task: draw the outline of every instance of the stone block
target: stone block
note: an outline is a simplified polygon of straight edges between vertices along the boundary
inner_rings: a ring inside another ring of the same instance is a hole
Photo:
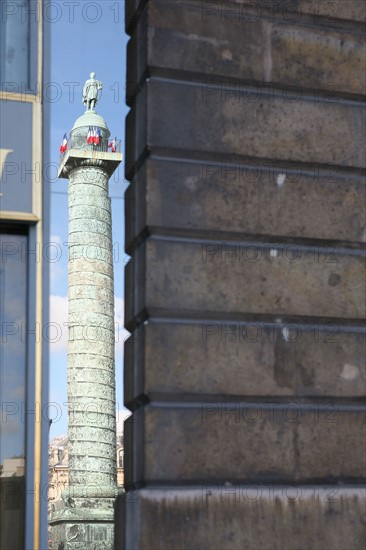
[[[358,480],[366,477],[366,445],[365,410],[362,406],[354,407],[336,404],[272,401],[268,403],[238,401],[204,401],[187,404],[167,401],[159,404],[150,404],[140,408],[127,420],[135,445],[133,456],[125,468],[125,486],[146,483],[173,483],[178,480],[182,483],[192,483],[220,481],[267,482],[314,482],[334,480]]]
[[[363,0],[348,0],[345,2],[342,0],[329,0],[321,2],[315,2],[312,0],[301,0],[294,3],[293,6],[297,13],[302,13],[311,15],[315,21],[326,23],[326,19],[340,19],[353,21],[366,22],[366,7]],[[291,4],[285,0],[281,0],[282,4],[287,6],[290,14],[291,8]],[[259,4],[261,0],[255,0],[255,2]],[[275,5],[277,0],[272,0]]]
[[[116,548],[123,550],[150,550],[155,547],[173,550],[185,550],[189,548],[203,548],[207,550],[295,550],[303,549],[322,550],[364,550],[366,497],[364,487],[314,486],[279,487],[214,484],[199,487],[171,488],[143,488],[119,497],[116,508]],[[125,517],[121,523],[120,516]],[[122,528],[125,522],[126,531]]]
[[[365,40],[361,33],[316,26],[313,22],[293,13],[286,18],[290,3],[274,11],[271,17],[259,4],[251,14],[248,5],[237,4],[237,13],[233,7],[230,15],[224,8],[219,17],[221,3],[191,3],[169,2],[165,0],[151,2],[141,16],[128,49],[127,96],[130,102],[138,84],[147,70],[151,73],[161,70],[179,71],[182,79],[195,75],[196,80],[220,81],[224,87],[227,79],[236,79],[242,81],[251,81],[258,89],[270,82],[290,91],[296,90],[299,96],[306,93],[318,100],[318,92],[334,97],[341,93],[364,94],[366,86],[365,75]],[[198,48],[201,55],[196,54]]]
[[[255,162],[251,166],[226,162],[168,162],[149,158],[135,176],[125,195],[126,241],[128,247],[145,231],[153,232],[160,229],[196,232],[229,232],[245,235],[255,235],[292,238],[359,242],[366,241],[366,192],[365,179],[360,176],[348,176],[337,169],[321,172],[317,169],[306,171],[302,166],[295,163],[284,163],[282,168]]]
[[[134,26],[136,22],[136,20],[140,14],[142,10],[145,5],[149,0],[125,0],[124,3],[125,27],[126,33],[130,33]]]
[[[286,27],[280,25],[274,26],[271,30],[271,42],[269,78],[274,82],[282,82],[287,90],[296,89],[301,97],[301,87],[314,89],[313,98],[317,99],[317,93],[322,91],[330,98],[334,98],[343,93],[358,94],[365,94],[366,90],[365,65],[365,36],[340,31],[306,28],[297,28],[293,24]],[[304,64],[299,63],[300,58],[304,60]]]
[[[126,163],[130,167],[137,163],[148,150],[173,153],[202,161],[209,154],[211,159],[234,162],[243,157],[254,159],[268,159],[316,164],[334,165],[352,168],[364,168],[366,164],[364,149],[366,145],[366,127],[365,106],[361,104],[326,101],[312,101],[257,92],[249,88],[234,86],[224,88],[220,85],[209,87],[205,84],[175,83],[152,78],[144,86],[127,118],[126,130],[131,141],[126,149]]]
[[[310,421],[299,421],[297,429],[297,446],[298,471],[301,479],[313,474],[318,478],[330,479],[335,478],[355,478],[359,482],[366,477],[366,409],[346,413],[342,412],[342,406],[335,404],[327,407],[327,412],[317,411]]]
[[[146,76],[147,72],[147,10],[144,10],[133,30],[133,33],[127,44],[126,75],[126,94],[127,102],[130,106],[134,101],[133,96],[139,89],[140,80],[142,82]]]
[[[203,2],[199,0],[193,0],[200,4],[204,20],[213,17],[219,18],[224,22],[228,23],[232,18],[243,19],[256,19],[262,17],[271,21],[274,19],[287,23],[300,23],[317,25],[322,26],[341,26],[351,22],[365,22],[366,18],[366,8],[363,0],[348,0],[345,2],[342,0],[323,0],[319,1],[309,0],[296,0],[292,1],[284,0],[225,0],[221,1],[211,0],[207,0]]]
[[[144,311],[153,316],[155,310],[161,310],[161,314],[175,315],[179,312],[189,318],[194,313],[202,319],[208,319],[207,312],[214,316],[229,315],[257,314],[277,316],[277,322],[281,322],[281,316],[289,315],[310,317],[364,319],[365,305],[365,258],[359,255],[342,255],[333,249],[324,252],[308,250],[304,247],[286,245],[284,249],[262,246],[258,243],[212,242],[177,241],[151,237],[137,249],[126,269],[126,317],[127,329],[131,322],[137,321]]]
[[[296,23],[311,24],[319,26],[341,27],[342,25],[348,28],[351,23],[362,23],[366,21],[366,7],[363,0],[325,0],[320,1],[314,0],[296,0],[292,2],[285,0],[191,0],[188,6],[184,0],[164,0],[164,4],[161,0],[125,0],[125,15],[126,31],[129,35],[133,32],[136,21],[141,15],[146,5],[153,8],[157,5],[168,9],[172,6],[178,9],[182,3],[186,5],[187,12],[194,7],[200,15],[202,22],[206,23],[211,19],[216,19],[228,24],[233,21],[254,21],[261,19],[271,22],[275,20],[285,23]]]
[[[366,346],[364,333],[348,332],[315,324],[312,328],[305,325],[290,324],[279,327],[267,327],[261,323],[225,322],[179,322],[171,323],[148,319],[148,323],[139,327],[125,344],[125,402],[131,407],[145,397],[150,401],[163,400],[172,395],[179,399],[195,399],[206,396],[266,397],[275,396],[325,398],[363,398],[366,394]]]

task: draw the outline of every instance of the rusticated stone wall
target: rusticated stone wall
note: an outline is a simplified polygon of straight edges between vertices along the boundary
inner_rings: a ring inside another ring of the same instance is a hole
[[[235,550],[364,550],[366,533],[365,314],[365,253],[366,232],[365,191],[366,146],[365,89],[365,4],[363,0],[223,1],[174,0],[126,1],[126,28],[131,37],[128,47],[127,100],[131,108],[126,123],[126,176],[131,182],[126,194],[126,247],[131,259],[126,269],[126,327],[133,333],[125,348],[125,404],[134,412],[125,425],[125,494],[116,505],[116,548],[128,550]]]

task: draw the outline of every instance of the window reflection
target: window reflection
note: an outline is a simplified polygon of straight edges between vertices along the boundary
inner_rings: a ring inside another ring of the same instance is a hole
[[[0,35],[0,80],[3,87],[7,82],[7,90],[12,91],[29,88],[30,52],[30,29],[29,0],[1,0]]]
[[[11,550],[23,548],[24,525],[25,451],[25,420],[24,416],[26,396],[26,343],[25,332],[27,289],[27,270],[26,253],[27,239],[26,235],[6,234],[0,234],[0,315],[1,329],[0,354],[0,401],[1,405],[0,458],[1,505],[0,512],[0,548]]]

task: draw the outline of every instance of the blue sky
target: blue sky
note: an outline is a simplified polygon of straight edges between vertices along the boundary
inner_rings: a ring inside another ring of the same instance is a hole
[[[51,105],[51,179],[51,241],[56,245],[52,247],[51,277],[51,322],[58,323],[62,330],[62,337],[50,344],[50,402],[58,404],[49,411],[54,420],[50,432],[50,438],[67,432],[67,409],[64,405],[67,401],[66,387],[67,365],[67,333],[64,324],[67,320],[67,180],[55,180],[55,167],[59,162],[59,148],[64,132],[68,134],[76,118],[84,112],[81,93],[85,81],[92,70],[103,83],[102,95],[96,111],[105,118],[112,135],[122,139],[122,151],[124,152],[125,117],[128,111],[125,102],[126,43],[127,39],[124,30],[124,1],[100,0],[96,2],[66,2],[59,0],[46,15],[51,25],[51,85],[46,89]],[[120,328],[116,348],[117,409],[123,409],[122,386],[123,342],[127,334],[122,328],[123,318],[124,267],[128,258],[124,253],[124,192],[127,185],[121,166],[110,182],[110,194],[112,198],[113,236],[115,255],[115,267],[116,322]],[[56,340],[56,332],[48,337]]]

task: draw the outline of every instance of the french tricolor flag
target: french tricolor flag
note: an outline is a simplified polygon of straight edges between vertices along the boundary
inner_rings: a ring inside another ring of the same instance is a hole
[[[116,138],[115,138],[108,144],[108,148],[111,148],[111,152],[116,152]]]
[[[92,127],[89,126],[89,128],[87,138],[87,142],[88,144],[92,144],[94,141],[94,136],[93,132]]]
[[[65,153],[67,149],[67,142],[68,142],[67,138],[67,134],[65,133],[61,144],[60,147],[60,153]]]
[[[95,145],[99,145],[101,136],[101,132],[99,128],[97,128],[99,127],[95,128],[94,137],[94,143]]]

